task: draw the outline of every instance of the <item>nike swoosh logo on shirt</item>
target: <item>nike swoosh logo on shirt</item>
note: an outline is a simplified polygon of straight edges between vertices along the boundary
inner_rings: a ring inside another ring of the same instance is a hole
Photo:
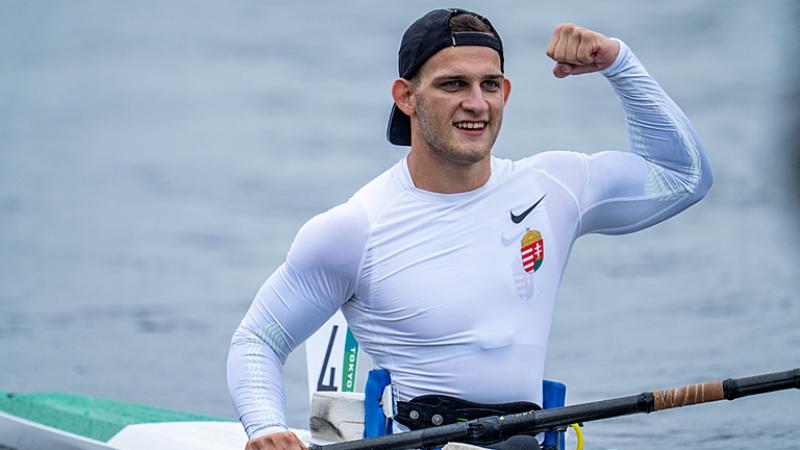
[[[513,223],[517,224],[521,223],[530,212],[545,198],[546,194],[545,193],[542,197],[526,210],[519,215],[515,215],[512,211],[510,211],[511,219]]]
[[[519,246],[519,242],[520,238],[522,238],[526,231],[524,230],[519,230],[519,231],[516,236],[510,236],[512,237],[506,239],[505,234],[501,234],[501,244],[505,247],[507,247],[515,243]]]

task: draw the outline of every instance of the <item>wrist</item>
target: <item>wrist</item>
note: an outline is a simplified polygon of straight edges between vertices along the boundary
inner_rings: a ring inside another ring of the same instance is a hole
[[[248,433],[250,439],[254,439],[271,434],[276,433],[290,431],[286,426],[279,424],[269,424],[262,427],[256,428]]]
[[[624,65],[630,51],[629,47],[622,41],[617,38],[608,38],[617,44],[619,49],[616,57],[614,61],[609,66],[599,72],[606,77],[611,77],[617,74]]]

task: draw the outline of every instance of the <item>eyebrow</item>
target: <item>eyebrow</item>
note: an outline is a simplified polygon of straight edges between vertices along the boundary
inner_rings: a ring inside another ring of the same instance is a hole
[[[447,74],[435,77],[433,80],[434,83],[443,81],[448,80],[465,80],[477,78],[464,75],[456,74]],[[499,74],[494,74],[477,77],[478,78],[482,80],[492,80],[503,79],[504,75],[501,73],[497,73]]]

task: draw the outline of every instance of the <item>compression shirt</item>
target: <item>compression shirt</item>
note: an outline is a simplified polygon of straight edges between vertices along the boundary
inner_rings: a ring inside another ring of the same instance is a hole
[[[647,72],[624,43],[614,64],[604,71],[625,108],[631,152],[606,151],[592,155],[570,152],[544,152],[517,162],[492,157],[489,182],[474,191],[456,194],[437,194],[415,188],[405,158],[362,188],[349,201],[311,219],[299,231],[284,262],[264,283],[233,338],[228,361],[228,389],[249,437],[285,430],[281,368],[289,353],[341,308],[360,346],[372,357],[377,367],[390,371],[402,401],[434,392],[486,403],[529,401],[541,404],[541,388],[546,351],[557,290],[574,241],[585,233],[619,234],[642,229],[670,217],[699,200],[711,186],[711,174],[699,140],[687,118]]]

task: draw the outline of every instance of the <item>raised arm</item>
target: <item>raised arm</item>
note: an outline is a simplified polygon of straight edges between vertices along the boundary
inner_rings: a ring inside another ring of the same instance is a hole
[[[614,234],[636,231],[659,222],[685,209],[702,198],[712,185],[712,174],[701,144],[689,120],[644,68],[630,49],[623,42],[571,24],[563,24],[556,28],[546,53],[557,62],[552,72],[559,78],[574,75],[599,71],[609,80],[625,110],[631,152],[600,152],[584,159],[584,179],[573,188],[581,213],[580,234],[595,232]]]
[[[354,202],[349,202],[309,220],[298,233],[285,261],[260,288],[249,310],[233,336],[228,357],[227,372],[229,392],[240,419],[250,439],[246,449],[303,449],[303,445],[287,428],[284,413],[284,395],[282,368],[290,352],[317,330],[353,294],[367,234],[367,219],[361,207]]]

